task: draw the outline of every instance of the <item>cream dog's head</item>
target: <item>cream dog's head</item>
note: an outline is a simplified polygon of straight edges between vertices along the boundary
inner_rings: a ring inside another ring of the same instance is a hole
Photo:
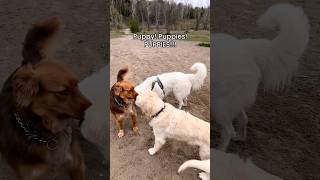
[[[135,104],[141,109],[144,114],[150,117],[159,111],[164,105],[164,103],[158,95],[154,92],[150,90],[145,90],[140,93],[139,94],[136,99]]]

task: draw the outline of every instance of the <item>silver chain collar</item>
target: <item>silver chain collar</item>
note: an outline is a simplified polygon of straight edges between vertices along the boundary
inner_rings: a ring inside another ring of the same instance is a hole
[[[49,150],[55,150],[57,147],[58,142],[55,137],[49,138],[45,138],[41,137],[41,136],[38,131],[31,129],[28,125],[23,123],[21,118],[19,114],[16,112],[15,111],[14,116],[16,121],[23,130],[24,132],[25,137],[26,135],[27,140],[33,143],[41,144],[45,144]]]

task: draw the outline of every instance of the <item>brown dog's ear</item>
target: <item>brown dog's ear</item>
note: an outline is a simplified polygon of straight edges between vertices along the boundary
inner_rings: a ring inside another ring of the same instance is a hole
[[[45,52],[44,52],[46,48],[50,43],[52,38],[60,28],[60,22],[59,18],[55,17],[52,18],[47,20],[33,25],[29,30],[25,38],[25,40],[23,46],[23,60],[22,65],[31,64],[36,64],[40,62],[41,60],[45,58]]]
[[[54,134],[55,134],[63,129],[63,124],[61,122],[60,123],[58,119],[52,118],[54,119],[48,118],[43,118],[42,121],[44,126],[50,131]]]
[[[41,117],[42,123],[45,128],[54,134],[55,134],[63,129],[64,125],[66,125],[63,123],[68,121],[64,121],[63,118],[60,119],[51,113],[51,112],[44,108],[42,104],[35,103],[31,108],[31,111],[37,115]]]
[[[114,93],[116,96],[120,96],[120,94],[123,90],[123,89],[118,82],[117,84],[116,82],[116,86],[115,84],[113,91],[114,89]]]
[[[13,92],[16,99],[16,103],[20,106],[24,107],[29,106],[32,101],[32,99],[39,91],[39,80],[34,73],[34,71],[31,65],[27,65],[19,68],[16,72],[13,77]]]

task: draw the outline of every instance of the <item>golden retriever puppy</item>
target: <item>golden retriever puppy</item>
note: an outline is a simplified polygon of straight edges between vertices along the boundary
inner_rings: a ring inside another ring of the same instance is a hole
[[[192,145],[196,145],[200,147],[200,151],[199,153],[202,160],[209,159],[210,155],[210,125],[209,123],[194,116],[189,113],[182,110],[176,108],[168,103],[164,103],[160,97],[154,92],[150,90],[146,90],[141,92],[142,93],[137,96],[135,104],[141,109],[143,113],[151,118],[149,124],[153,129],[154,134],[155,138],[155,142],[154,147],[148,150],[151,155],[155,154],[165,143],[167,138],[170,138],[186,142]]]

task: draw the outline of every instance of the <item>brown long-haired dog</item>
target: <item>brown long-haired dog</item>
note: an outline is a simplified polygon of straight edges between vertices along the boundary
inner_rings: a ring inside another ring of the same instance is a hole
[[[82,180],[85,178],[84,173],[84,163],[82,159],[78,139],[79,131],[77,131],[78,123],[84,119],[85,111],[91,105],[90,101],[81,94],[78,87],[78,79],[73,73],[60,63],[49,61],[45,54],[45,49],[53,36],[59,28],[59,21],[56,17],[34,25],[29,30],[26,36],[23,49],[23,58],[22,65],[14,71],[5,83],[0,94],[0,150],[4,158],[16,173],[18,178],[24,180],[47,180],[53,178],[63,172],[67,172],[72,180]]]
[[[110,93],[110,109],[115,118],[117,127],[118,129],[118,137],[120,138],[124,136],[123,121],[125,117],[129,114],[130,114],[132,122],[132,128],[135,133],[138,133],[137,120],[137,115],[134,102],[138,94],[138,93],[135,92],[133,84],[125,80],[124,81],[124,77],[127,73],[128,69],[127,67],[120,70],[119,71],[117,77],[117,81],[112,87]]]

